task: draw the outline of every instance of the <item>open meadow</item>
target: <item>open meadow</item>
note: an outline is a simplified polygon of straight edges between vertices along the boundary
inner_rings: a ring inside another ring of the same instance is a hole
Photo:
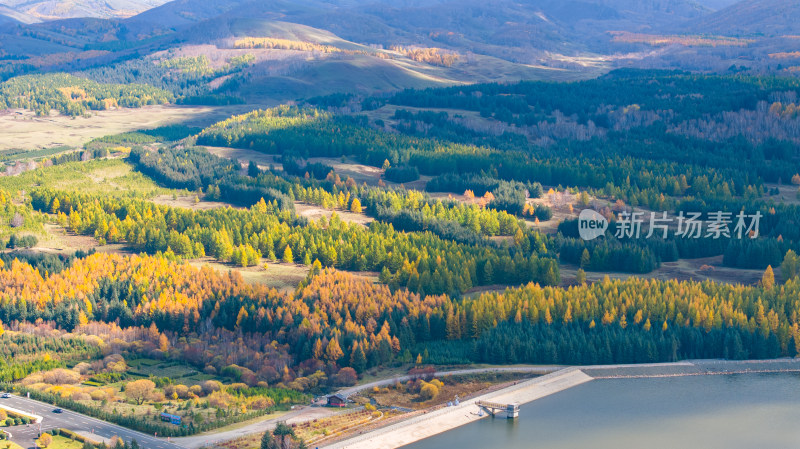
[[[78,148],[95,138],[141,129],[150,129],[171,124],[180,123],[191,126],[204,126],[210,124],[236,113],[249,110],[250,106],[225,106],[221,107],[199,106],[156,105],[135,109],[125,108],[101,111],[93,111],[86,117],[72,117],[55,113],[45,117],[36,116],[32,111],[12,109],[0,114],[0,129],[3,129],[3,137],[0,141],[0,150],[21,149],[32,151],[43,148],[55,147]]]

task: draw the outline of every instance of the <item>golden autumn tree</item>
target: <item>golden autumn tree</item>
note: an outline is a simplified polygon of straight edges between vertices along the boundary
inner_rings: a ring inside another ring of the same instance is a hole
[[[354,198],[351,204],[350,211],[354,213],[362,213],[362,207],[361,203],[358,198]]]
[[[344,354],[336,338],[332,338],[329,342],[326,348],[325,355],[326,360],[330,362],[335,362],[341,358]]]
[[[766,289],[772,289],[774,285],[775,281],[774,273],[772,268],[770,264],[763,273],[761,281],[761,285]]]
[[[292,263],[294,262],[294,258],[292,250],[290,246],[287,246],[284,251],[282,258],[283,263]]]
[[[141,379],[128,383],[125,387],[125,392],[127,397],[133,400],[140,405],[146,400],[155,389],[155,383],[147,379]]]

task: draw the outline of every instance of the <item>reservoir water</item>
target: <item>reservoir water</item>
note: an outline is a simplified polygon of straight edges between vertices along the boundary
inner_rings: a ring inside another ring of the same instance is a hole
[[[800,448],[800,376],[796,374],[743,374],[656,378],[595,380],[524,405],[517,420],[488,418],[404,447],[404,449],[438,449],[443,448],[466,449],[568,449],[582,448],[599,449],[667,449],[682,448],[723,449]]]

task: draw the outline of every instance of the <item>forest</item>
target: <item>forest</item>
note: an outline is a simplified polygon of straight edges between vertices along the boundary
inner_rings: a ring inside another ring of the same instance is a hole
[[[504,190],[498,185],[494,190],[497,195],[486,207],[476,204],[466,205],[460,202],[434,199],[423,192],[399,188],[359,185],[351,178],[341,179],[330,166],[318,163],[304,163],[291,159],[283,159],[283,170],[262,171],[252,162],[245,177],[231,161],[210,154],[204,147],[161,147],[157,151],[136,146],[132,149],[129,159],[136,164],[139,170],[169,187],[193,190],[204,189],[209,200],[224,200],[241,206],[251,206],[261,200],[276,201],[283,210],[293,210],[295,200],[331,209],[347,210],[368,215],[404,231],[429,231],[446,239],[480,244],[483,236],[515,236],[518,231],[523,234],[528,232],[515,216],[504,211],[510,208],[522,216],[524,198],[516,198],[512,207],[506,198],[518,192],[522,194],[525,186],[515,185],[505,189],[513,193],[504,195]],[[551,213],[546,205],[534,209],[530,215],[547,220]],[[533,185],[526,191],[540,196],[541,185]]]
[[[530,208],[526,201],[542,195],[541,185],[575,188],[616,203],[618,207],[680,212],[740,211],[761,212],[767,219],[761,223],[757,241],[692,242],[681,240],[666,243],[638,241],[601,244],[617,256],[595,256],[588,269],[646,273],[677,257],[724,256],[725,266],[762,269],[779,264],[787,249],[798,250],[797,206],[771,199],[779,191],[773,184],[795,186],[800,182],[796,145],[798,140],[796,107],[800,87],[794,78],[694,75],[678,72],[620,70],[598,79],[576,83],[525,82],[404,91],[393,96],[362,99],[361,110],[348,115],[332,114],[319,107],[341,107],[342,100],[353,105],[353,98],[313,99],[316,108],[286,107],[234,117],[204,130],[198,137],[199,144],[239,147],[297,158],[348,156],[365,164],[385,168],[386,180],[401,182],[416,180],[419,174],[434,177],[425,184],[428,191],[493,195],[490,208],[546,222],[552,215],[547,207]],[[372,110],[395,106],[391,124],[371,117]],[[435,111],[410,111],[401,107],[441,108]],[[564,262],[577,263],[580,256],[561,255]],[[744,134],[714,131],[746,129]],[[480,120],[467,114],[473,111],[480,114]],[[623,90],[625,95],[610,95]],[[692,100],[702,95],[702,102]]]
[[[232,56],[221,65],[213,66],[207,56],[178,56],[169,52],[159,57],[148,56],[132,59],[126,59],[112,64],[96,66],[74,73],[77,76],[101,83],[117,83],[125,85],[145,84],[171,93],[179,104],[227,105],[244,103],[243,99],[234,92],[228,92],[210,87],[210,83],[216,79],[227,77],[229,83],[238,78],[243,70],[254,63],[254,56],[250,54]]]
[[[52,109],[68,116],[80,116],[92,111],[109,109],[118,107],[133,108],[174,102],[174,96],[169,92],[144,84],[104,84],[66,74],[48,74],[46,75],[30,75],[13,78],[0,84],[0,109],[13,108],[22,108],[34,111],[38,116],[47,116]]]
[[[159,422],[116,415],[104,397],[151,410],[168,398],[191,425],[170,434],[185,435],[253,418],[353,383],[380,368],[473,363],[595,364],[661,362],[693,358],[753,359],[797,356],[800,351],[800,205],[791,197],[800,185],[800,170],[793,133],[799,85],[794,80],[659,72],[619,71],[598,79],[565,85],[539,82],[479,85],[403,92],[379,97],[334,96],[237,115],[202,129],[179,125],[102,137],[75,151],[39,158],[30,185],[9,177],[14,192],[0,191],[0,220],[8,224],[2,235],[8,250],[0,255],[0,383],[14,382],[35,397],[148,432],[167,432]],[[743,238],[686,238],[669,228],[661,239],[613,236],[632,207],[644,212],[699,213],[707,222],[714,211],[761,215],[757,229]],[[89,159],[120,165],[159,191],[79,192],[43,180],[51,170],[83,165]],[[683,260],[703,258],[727,269],[756,269],[761,281],[750,283],[664,279],[657,270]],[[37,250],[53,227],[73,238],[93,238],[103,250],[54,255]],[[152,91],[108,91],[86,84],[81,94],[68,85],[53,91],[90,110],[92,99],[132,94],[147,103]],[[208,60],[184,57],[168,59],[157,67],[181,79],[211,76]],[[589,241],[579,238],[577,212],[590,207],[610,221],[607,236]],[[270,288],[250,276],[273,276],[272,270],[302,272],[290,287]],[[211,147],[227,147],[270,155],[268,159],[228,159]],[[749,120],[759,124],[740,136],[725,131]],[[602,272],[633,273],[614,280]],[[29,97],[37,89],[14,87]],[[136,387],[147,387],[148,395],[136,396]],[[65,370],[72,383],[58,384]],[[45,99],[38,107],[61,107]]]
[[[443,239],[429,232],[398,232],[390,224],[374,222],[367,228],[345,222],[335,216],[328,220],[309,222],[280,207],[276,200],[269,203],[262,200],[246,211],[229,208],[199,211],[156,205],[145,200],[109,198],[42,189],[31,193],[31,202],[34,209],[55,214],[62,225],[76,233],[92,235],[102,242],[126,242],[138,250],[150,253],[165,253],[184,258],[211,256],[219,260],[243,266],[256,265],[261,258],[290,263],[297,261],[309,266],[318,261],[322,266],[357,271],[379,271],[384,281],[395,287],[402,286],[423,294],[460,293],[479,285],[527,283],[533,281],[549,285],[559,284],[558,263],[549,256],[543,238],[536,232],[517,233],[519,243],[513,247],[496,246],[490,243],[468,244]]]
[[[614,363],[672,361],[684,358],[765,358],[795,355],[800,347],[798,320],[800,284],[796,276],[779,286],[767,274],[758,286],[639,279],[609,280],[562,289],[535,284],[459,300],[446,295],[419,295],[402,288],[394,290],[348,273],[318,267],[296,292],[287,294],[245,283],[239,275],[222,275],[209,268],[199,269],[158,256],[121,256],[97,254],[74,260],[64,271],[43,276],[32,266],[18,260],[0,270],[0,283],[8,294],[0,306],[2,323],[30,322],[41,319],[79,336],[135,335],[117,342],[118,349],[152,355],[161,350],[201,368],[212,366],[217,373],[235,365],[239,378],[248,383],[281,381],[286,386],[294,378],[324,370],[331,379],[343,367],[352,367],[358,374],[373,366],[409,362],[422,352],[424,363],[490,362],[495,363]],[[86,343],[65,341],[50,349],[66,357],[93,351]],[[16,353],[16,347],[48,350],[47,340],[26,338],[3,350]],[[26,375],[25,366],[5,369],[13,379]],[[224,345],[239,332],[246,345]]]

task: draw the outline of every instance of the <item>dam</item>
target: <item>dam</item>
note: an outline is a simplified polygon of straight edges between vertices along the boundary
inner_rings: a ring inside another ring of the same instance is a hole
[[[526,419],[527,403],[591,382],[596,379],[598,383],[608,381],[624,382],[644,379],[689,378],[693,376],[754,375],[770,373],[800,373],[800,359],[777,359],[776,360],[750,361],[705,360],[647,364],[569,367],[461,402],[458,406],[443,408],[325,446],[325,449],[393,449],[419,442],[419,449],[438,446],[427,446],[423,440],[481,420],[493,415],[484,412],[479,403],[492,403],[496,405],[519,404],[518,419]],[[437,437],[431,439],[443,444]],[[516,418],[503,421],[516,422]]]

